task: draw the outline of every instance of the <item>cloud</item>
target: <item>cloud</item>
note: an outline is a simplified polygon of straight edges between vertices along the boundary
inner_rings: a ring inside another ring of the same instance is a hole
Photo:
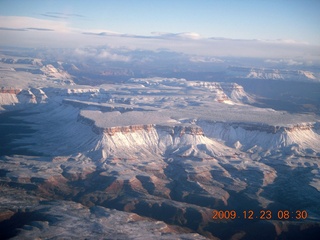
[[[159,38],[160,40],[160,37],[151,36],[141,35],[127,34],[110,31],[92,31],[92,30],[90,31],[82,32],[82,34],[87,35],[91,35],[105,37],[117,37],[126,38],[130,38],[135,39],[133,38],[140,39],[154,39]]]
[[[9,31],[27,31],[31,30],[32,32],[32,30],[37,31],[54,31],[53,29],[43,28],[37,28],[33,27],[27,28],[14,28],[0,27],[0,30]]]
[[[16,28],[4,27],[0,27],[0,30],[9,31],[27,31],[27,29],[25,28]]]
[[[37,28],[33,27],[31,28],[27,28],[27,30],[43,31],[55,31],[53,29],[43,28]]]
[[[203,56],[208,58],[194,58],[193,61],[215,61],[214,58],[225,57],[247,57],[271,59],[303,59],[310,62],[320,62],[320,47],[291,40],[283,40],[279,39],[271,40],[247,39],[231,39],[215,37],[209,38],[205,38],[196,33],[189,32],[175,33],[152,32],[150,35],[139,35],[115,32],[102,29],[79,29],[71,28],[63,17],[81,17],[76,14],[66,14],[55,12],[47,12],[53,16],[59,16],[63,18],[56,20],[40,19],[28,17],[0,16],[0,31],[7,31],[0,37],[0,45],[4,45],[30,47],[35,47],[44,46],[48,47],[77,48],[101,46],[107,44],[112,47],[149,50],[154,51],[158,49],[167,49],[170,51],[178,52],[198,56]],[[103,58],[118,61],[128,61],[128,56],[108,51],[104,52],[96,53],[95,57]],[[299,64],[294,62],[289,62],[286,64]]]
[[[82,18],[86,17],[84,15],[76,14],[71,14],[60,12],[47,12],[43,14],[41,14],[41,15],[46,17],[58,19],[68,19],[72,17]]]
[[[67,23],[64,21],[56,21],[41,19],[34,18],[30,17],[14,16],[0,16],[0,30],[21,31],[35,30],[36,31],[67,31],[71,30],[67,27]]]
[[[118,62],[127,62],[131,60],[131,58],[130,56],[126,56],[118,53],[114,53],[111,48],[96,48],[90,47],[92,48],[79,48],[75,49],[74,53],[77,57],[78,56],[85,58],[93,58],[97,60],[120,61]]]
[[[258,41],[269,43],[280,44],[295,44],[299,45],[301,44],[308,45],[308,43],[306,42],[298,41],[291,39],[277,39],[271,40],[273,39],[268,39],[266,40],[262,39]]]
[[[82,32],[82,34],[87,35],[102,36],[109,36],[113,37],[111,36],[126,37],[130,37],[130,35],[124,34],[119,33],[110,31],[100,31],[102,32],[96,31],[89,31],[87,32]]]
[[[89,31],[87,32],[82,32],[82,34],[90,35],[103,36],[107,36],[111,37],[113,36],[129,38],[148,39],[166,39],[170,40],[175,39],[192,39],[194,40],[203,38],[200,35],[200,34],[192,32],[172,33],[156,32],[152,32],[151,35],[147,36],[148,35],[142,35],[126,34],[108,31],[103,31],[99,32],[95,31]]]
[[[150,33],[156,36],[153,37],[157,38],[168,39],[192,39],[196,40],[197,39],[201,39],[202,37],[201,38],[200,34],[193,32],[189,32],[175,33],[171,33],[155,32]]]

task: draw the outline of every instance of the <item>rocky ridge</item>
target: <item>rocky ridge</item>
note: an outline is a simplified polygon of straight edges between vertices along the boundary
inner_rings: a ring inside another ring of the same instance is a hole
[[[242,78],[268,79],[279,80],[285,80],[306,81],[313,81],[318,82],[319,80],[319,76],[309,71],[297,70],[288,70],[274,69],[256,68],[242,67],[238,67],[230,66],[227,70],[227,75]]]

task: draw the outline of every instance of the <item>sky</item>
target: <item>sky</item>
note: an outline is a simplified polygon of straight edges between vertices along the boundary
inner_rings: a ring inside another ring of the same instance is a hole
[[[320,34],[320,0],[175,0],[150,1],[146,0],[119,0],[115,1],[103,0],[28,0],[0,0],[0,46],[52,47],[80,47],[94,45],[124,46],[128,48],[142,48],[151,49],[164,48],[187,53],[230,56],[234,55],[241,56],[284,57],[292,57],[319,58]]]

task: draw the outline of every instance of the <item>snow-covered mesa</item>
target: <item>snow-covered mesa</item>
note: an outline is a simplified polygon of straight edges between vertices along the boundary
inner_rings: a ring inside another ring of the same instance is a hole
[[[184,79],[150,78],[148,79],[130,79],[124,84],[103,85],[95,88],[74,86],[66,88],[32,88],[24,90],[18,89],[1,89],[0,97],[3,109],[14,105],[26,107],[35,104],[46,104],[50,106],[54,103],[62,103],[78,109],[77,120],[92,125],[95,132],[106,132],[110,133],[121,132],[134,132],[140,129],[147,131],[154,128],[170,128],[174,129],[178,127],[189,133],[200,131],[205,137],[210,137],[226,143],[230,148],[235,144],[242,149],[249,149],[256,145],[265,150],[296,145],[304,149],[310,148],[317,152],[319,147],[316,143],[319,139],[318,132],[318,120],[315,116],[303,115],[295,115],[270,109],[256,108],[246,104],[254,102],[254,98],[248,94],[240,85],[233,83],[225,83],[194,81],[188,81]]]
[[[303,81],[320,82],[320,75],[309,71],[301,70],[296,70],[274,69],[256,68],[240,67],[229,67],[227,70],[227,75],[242,78],[266,79],[279,80]]]

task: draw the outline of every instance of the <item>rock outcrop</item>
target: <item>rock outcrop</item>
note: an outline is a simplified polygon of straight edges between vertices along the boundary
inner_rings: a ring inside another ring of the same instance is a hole
[[[0,87],[0,94],[3,93],[15,94],[15,95],[19,94],[22,90],[21,89],[7,88],[2,87],[1,89]]]
[[[0,91],[0,106],[13,105],[38,104],[36,103],[46,103],[48,98],[43,90],[39,88],[25,89],[2,88]]]

